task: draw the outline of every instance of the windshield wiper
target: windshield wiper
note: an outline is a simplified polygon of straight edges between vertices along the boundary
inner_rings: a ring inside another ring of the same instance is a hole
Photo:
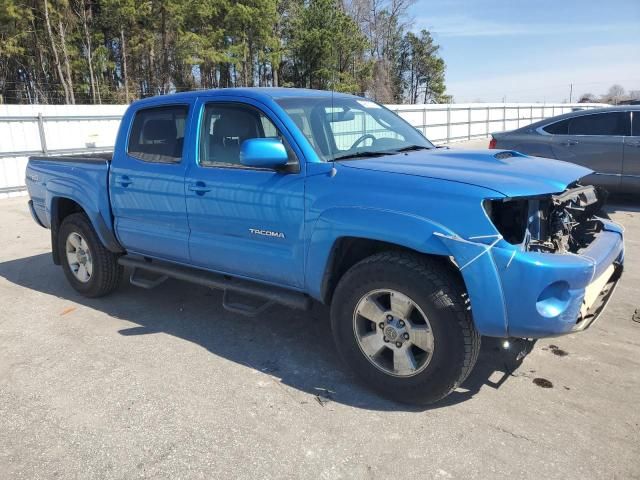
[[[347,154],[333,158],[333,161],[338,161],[342,160],[362,158],[367,157],[371,158],[372,157],[376,157],[395,154],[395,151],[361,151],[363,152],[358,152]]]
[[[431,149],[431,147],[418,145],[411,145],[396,150],[396,152],[405,152],[409,151],[420,150]]]

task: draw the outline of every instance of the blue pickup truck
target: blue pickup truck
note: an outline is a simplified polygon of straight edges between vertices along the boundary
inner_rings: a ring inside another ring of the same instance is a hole
[[[151,289],[170,277],[222,289],[224,308],[246,315],[258,315],[275,302],[304,310],[315,301],[330,305],[332,332],[341,357],[369,386],[396,400],[424,405],[442,399],[463,382],[477,360],[481,336],[538,338],[580,331],[592,324],[609,300],[623,270],[623,228],[599,215],[605,195],[597,187],[581,185],[579,180],[592,172],[579,166],[503,150],[469,151],[437,148],[417,130],[383,106],[357,96],[300,89],[227,89],[177,94],[135,101],[124,114],[113,155],[31,157],[26,170],[30,212],[37,223],[50,230],[54,263],[60,264],[71,286],[88,297],[102,296],[116,289],[127,266],[132,284]]]

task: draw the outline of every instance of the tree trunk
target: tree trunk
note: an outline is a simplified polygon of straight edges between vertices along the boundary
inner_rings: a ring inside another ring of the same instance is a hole
[[[150,50],[148,58],[148,65],[147,78],[148,76],[147,85],[147,92],[146,92],[149,96],[158,94],[155,87],[153,80],[153,72],[155,65],[155,56],[154,47],[152,43]]]
[[[125,96],[127,105],[130,101],[129,98],[128,78],[127,65],[127,61],[125,41],[124,30],[121,26],[120,32],[121,46],[122,68],[123,81],[125,90]]]
[[[87,53],[87,58],[89,70],[91,91],[93,104],[96,104],[96,83],[94,75],[93,65],[92,58],[92,52],[91,39],[88,26],[88,21],[86,9],[86,6],[83,0],[80,6],[81,11],[84,34],[85,38],[85,46]]]
[[[163,5],[161,12],[161,28],[162,50],[162,64],[161,68],[162,70],[161,74],[162,84],[161,89],[161,93],[164,94],[168,93],[169,77],[170,79],[169,70],[168,50],[167,43],[166,11]]]
[[[278,87],[279,85],[279,66],[273,63],[271,64],[272,74],[272,86],[274,87]]]
[[[67,82],[69,89],[69,93],[71,104],[75,104],[75,98],[73,90],[72,74],[68,54],[66,46],[66,41],[64,28],[61,20],[59,20],[59,32],[64,60],[66,73],[67,73]]]
[[[48,0],[44,0],[44,16],[50,43],[52,51],[54,58],[54,64],[64,91],[66,104],[70,103],[69,89],[65,78],[62,69],[57,49],[56,48],[50,21],[48,5]]]
[[[49,104],[49,88],[47,88],[47,81],[48,77],[43,49],[41,47],[40,40],[38,36],[38,31],[35,24],[35,21],[32,17],[31,24],[33,35],[33,42],[32,46],[33,50],[38,52],[38,61],[36,61],[33,69],[35,76],[36,88],[39,93],[39,103]]]

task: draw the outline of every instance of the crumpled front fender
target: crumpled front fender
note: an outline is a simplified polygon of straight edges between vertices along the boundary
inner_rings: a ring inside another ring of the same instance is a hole
[[[450,252],[459,269],[464,281],[469,299],[475,326],[481,335],[497,337],[508,337],[508,322],[503,290],[498,270],[491,251],[501,239],[500,235],[471,238],[467,240],[460,237],[435,233],[435,235]]]

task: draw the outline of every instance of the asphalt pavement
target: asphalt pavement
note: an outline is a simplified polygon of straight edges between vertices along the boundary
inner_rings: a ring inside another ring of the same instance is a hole
[[[445,401],[430,408],[418,409],[384,400],[360,385],[342,366],[332,344],[326,312],[319,308],[306,313],[276,307],[256,318],[245,318],[221,309],[221,293],[171,279],[154,290],[139,289],[126,283],[111,296],[88,301],[74,292],[50,257],[49,233],[31,221],[24,197],[0,201],[0,479],[261,478],[451,478],[614,479],[640,478],[640,324],[631,319],[640,305],[640,202],[613,204],[610,215],[627,228],[626,272],[608,309],[595,325],[583,333],[538,341],[524,359],[518,360],[519,343],[503,352],[498,341],[485,338],[477,366],[466,383]]]

